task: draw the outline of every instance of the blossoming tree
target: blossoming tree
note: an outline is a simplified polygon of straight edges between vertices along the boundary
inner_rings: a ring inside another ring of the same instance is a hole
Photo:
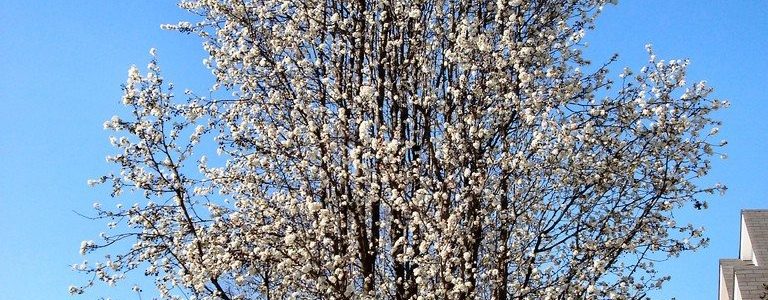
[[[154,54],[146,75],[131,67],[122,100],[133,114],[108,120],[104,127],[117,133],[111,142],[119,151],[108,159],[120,169],[92,183],[111,183],[114,196],[147,198],[133,205],[111,209],[96,204],[97,218],[107,220],[111,229],[97,241],[84,241],[80,251],[106,254],[100,262],[75,265],[78,270],[93,274],[92,281],[69,290],[78,294],[98,280],[113,283],[133,272],[155,278],[157,292],[164,298],[229,299],[357,299],[523,299],[642,298],[648,290],[659,288],[668,277],[655,271],[654,262],[707,244],[699,227],[676,224],[672,212],[689,205],[702,208],[704,194],[724,190],[724,186],[701,186],[696,182],[710,170],[710,158],[724,142],[712,142],[719,123],[710,114],[728,103],[708,98],[712,89],[702,83],[685,82],[686,60],[658,60],[649,46],[649,64],[636,72],[626,69],[612,80],[605,66],[592,66],[582,56],[582,38],[607,0],[420,0],[398,1],[360,0],[190,0],[179,4],[201,18],[166,27],[200,36],[209,55],[205,62],[217,79],[211,97],[201,97],[190,91],[179,97],[161,74]]]

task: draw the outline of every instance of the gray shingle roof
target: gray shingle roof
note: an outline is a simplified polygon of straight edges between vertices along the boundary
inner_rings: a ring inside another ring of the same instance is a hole
[[[742,213],[752,245],[752,249],[758,265],[761,266],[768,266],[768,210],[742,210]]]
[[[738,289],[741,299],[748,300],[758,300],[765,294],[766,290],[763,284],[768,284],[768,209],[751,209],[747,210],[742,210],[742,217],[744,221],[745,228],[741,233],[742,237],[748,237],[751,245],[753,258],[744,257],[744,260],[738,259],[720,259],[720,267],[723,278],[720,284],[726,286],[720,288],[725,288],[728,295],[728,299],[734,299],[736,289]],[[720,300],[726,300],[721,297]]]
[[[726,289],[728,293],[729,299],[733,299],[734,295],[734,285],[735,273],[734,269],[742,268],[746,266],[752,266],[751,262],[738,259],[720,259],[720,266]]]
[[[735,276],[737,279],[742,299],[757,300],[766,292],[764,284],[768,283],[768,268],[753,266],[747,266],[749,267],[735,269]]]

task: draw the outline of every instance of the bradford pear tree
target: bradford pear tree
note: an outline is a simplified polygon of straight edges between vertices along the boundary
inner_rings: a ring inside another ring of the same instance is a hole
[[[642,298],[669,278],[657,272],[654,263],[707,244],[701,228],[675,223],[674,211],[706,207],[705,195],[726,189],[722,185],[702,186],[700,178],[710,171],[710,159],[724,143],[713,141],[720,124],[710,115],[728,102],[712,99],[706,83],[686,83],[687,60],[658,60],[648,45],[649,60],[644,67],[609,76],[608,65],[591,65],[582,55],[584,37],[607,0],[257,0],[181,1],[180,6],[199,17],[165,28],[198,35],[210,56],[203,61],[217,79],[209,96],[175,95],[172,85],[162,77],[154,50],[147,72],[131,67],[122,100],[132,113],[105,122],[118,153],[107,158],[118,170],[93,182],[111,184],[113,195],[137,204],[123,206],[95,205],[97,216],[111,227],[96,241],[84,241],[80,251],[104,258],[73,266],[92,275],[86,284],[69,288],[79,294],[100,280],[113,285],[132,272],[151,277],[162,298],[227,299],[468,299],[537,299]]]

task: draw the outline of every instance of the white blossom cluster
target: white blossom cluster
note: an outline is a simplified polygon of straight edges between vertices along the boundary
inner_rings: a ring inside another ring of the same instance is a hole
[[[608,78],[607,66],[593,68],[581,55],[583,37],[606,0],[419,0],[397,1],[355,0],[193,0],[179,4],[202,19],[164,27],[200,35],[210,56],[203,61],[216,77],[215,91],[230,93],[231,97],[204,98],[186,90],[187,100],[175,101],[172,85],[165,83],[154,55],[145,75],[136,67],[130,69],[122,100],[134,114],[110,119],[103,125],[118,135],[110,141],[119,151],[106,159],[119,166],[119,172],[94,180],[93,184],[111,182],[115,197],[127,189],[146,198],[129,207],[94,205],[99,217],[110,221],[99,242],[83,241],[82,254],[104,248],[112,254],[94,264],[82,263],[73,267],[111,285],[135,269],[155,279],[160,296],[170,299],[596,299],[643,298],[647,291],[659,288],[668,277],[655,271],[654,262],[706,245],[701,228],[674,223],[673,211],[689,205],[703,208],[702,194],[724,191],[725,186],[701,187],[697,183],[710,169],[710,159],[724,143],[710,142],[719,131],[710,113],[729,104],[707,98],[712,90],[704,82],[691,84],[685,81],[687,60],[658,60],[649,45],[649,63],[636,73],[626,68],[615,81]],[[69,287],[72,293],[83,293],[85,287]]]

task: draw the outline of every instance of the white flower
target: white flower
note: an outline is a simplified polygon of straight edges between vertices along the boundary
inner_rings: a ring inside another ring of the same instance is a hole
[[[413,8],[409,13],[409,18],[416,19],[420,17],[421,13],[421,11],[417,8]]]
[[[68,291],[70,295],[76,295],[83,294],[84,292],[82,289],[76,286],[72,285],[71,285],[68,287]]]
[[[296,239],[296,235],[294,234],[287,234],[284,238],[284,243],[285,241],[286,245],[293,245]]]
[[[90,240],[85,240],[81,242],[80,251],[78,252],[82,255],[85,255],[90,249],[95,248],[95,244],[94,241]]]
[[[367,142],[371,137],[370,129],[371,123],[371,121],[367,120],[363,120],[359,125],[359,139],[364,142]]]
[[[360,94],[361,98],[366,99],[371,99],[374,95],[374,88],[368,85],[365,85],[360,87]]]

